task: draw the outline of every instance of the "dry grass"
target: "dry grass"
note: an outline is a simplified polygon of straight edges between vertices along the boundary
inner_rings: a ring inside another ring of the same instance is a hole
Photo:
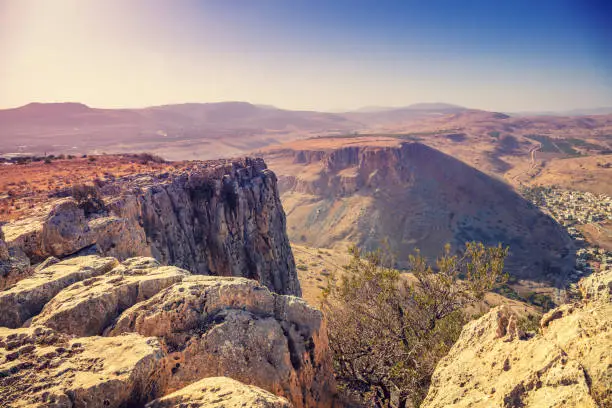
[[[90,183],[96,180],[107,182],[126,175],[142,173],[165,171],[181,165],[180,163],[161,163],[143,160],[139,157],[123,155],[103,155],[84,158],[53,160],[49,163],[42,161],[20,165],[14,164],[9,165],[5,164],[0,164],[0,221],[9,221],[25,216],[40,203],[48,200],[49,193],[65,188],[70,188],[77,185]]]
[[[292,249],[298,269],[298,277],[301,285],[303,298],[311,305],[318,308],[321,302],[322,290],[326,287],[329,278],[333,273],[338,279],[345,273],[342,267],[350,262],[350,256],[346,249],[316,248],[292,243]],[[509,299],[496,293],[490,292],[485,295],[483,301],[468,308],[468,312],[472,314],[479,314],[486,313],[490,308],[504,304],[520,316],[538,315],[542,312],[535,307],[520,301]],[[537,288],[525,286],[532,283],[522,281],[513,286],[522,292],[532,290],[547,293],[543,287]],[[411,274],[406,273],[401,276],[406,279],[414,279]]]

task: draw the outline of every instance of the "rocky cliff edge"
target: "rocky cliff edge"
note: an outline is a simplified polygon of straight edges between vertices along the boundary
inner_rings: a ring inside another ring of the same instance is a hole
[[[423,404],[425,408],[453,407],[612,407],[612,353],[610,347],[612,343],[612,270],[584,278],[580,283],[581,301],[563,305],[549,312],[541,319],[539,332],[535,334],[523,333],[517,326],[517,318],[505,308],[495,308],[481,318],[466,325],[458,340],[449,353],[438,365],[434,373],[429,393]]]
[[[196,274],[245,277],[257,280],[274,292],[299,296],[301,292],[293,258],[286,233],[286,219],[278,194],[276,177],[261,159],[244,158],[236,160],[193,162],[187,167],[172,171],[128,176],[104,183],[99,188],[101,202],[90,203],[75,196],[74,188],[55,192],[46,204],[33,210],[29,217],[3,225],[5,240],[0,235],[0,263],[9,255],[28,264],[36,264],[51,256],[61,259],[71,256],[91,253],[123,259],[136,256],[152,256],[163,264],[181,267]],[[5,287],[24,277],[23,268],[19,269],[5,267],[1,266],[0,288]]]

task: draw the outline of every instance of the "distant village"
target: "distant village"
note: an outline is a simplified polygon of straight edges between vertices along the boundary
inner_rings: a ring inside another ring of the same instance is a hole
[[[546,212],[557,222],[564,227],[572,239],[577,243],[579,248],[576,253],[576,267],[574,273],[569,277],[575,281],[584,276],[596,271],[612,269],[612,252],[592,245],[587,242],[577,226],[587,224],[595,224],[612,220],[612,197],[600,194],[563,189],[553,186],[551,187],[543,187],[525,188],[521,191],[524,197]]]

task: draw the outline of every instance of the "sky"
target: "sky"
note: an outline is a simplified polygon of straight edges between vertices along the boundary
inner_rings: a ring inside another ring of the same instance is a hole
[[[16,107],[31,102],[81,102],[94,107],[135,107],[190,102],[245,101],[291,109],[340,111],[369,106],[401,106],[424,102],[446,102],[474,108],[502,111],[537,111],[612,106],[612,1],[599,0],[241,0],[0,0],[0,108]]]

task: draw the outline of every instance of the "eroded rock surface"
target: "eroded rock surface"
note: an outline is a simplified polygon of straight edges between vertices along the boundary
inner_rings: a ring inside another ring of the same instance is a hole
[[[612,354],[609,349],[612,344],[612,304],[610,300],[610,285],[612,281],[612,270],[585,278],[580,284],[583,300],[574,304],[567,304],[551,311],[541,319],[542,331],[530,339],[517,329],[515,316],[502,307],[494,309],[478,320],[468,323],[464,328],[459,339],[448,354],[438,365],[434,373],[430,390],[423,407],[598,407],[612,406]]]
[[[86,406],[139,406],[206,378],[223,376],[267,391],[241,385],[241,390],[214,388],[192,397],[226,404],[253,403],[247,406],[289,406],[283,398],[267,398],[267,392],[286,398],[296,407],[330,407],[334,401],[335,387],[325,325],[321,313],[297,297],[275,294],[258,282],[248,278],[195,275],[174,266],[163,266],[154,258],[136,257],[120,262],[115,259],[92,255],[62,260],[49,259],[32,275],[0,293],[1,325],[23,328],[0,328],[0,345],[6,352],[0,351],[0,396],[7,392],[7,406],[31,405],[63,407]],[[157,401],[166,405],[188,394],[179,391],[173,398]],[[143,366],[133,358],[140,357],[147,359]],[[27,394],[27,398],[18,401],[19,392]],[[153,358],[144,351],[154,348]]]
[[[58,293],[42,310],[39,315],[33,319],[32,324],[50,327],[62,332],[78,336],[90,336],[100,334],[123,311],[140,301],[148,299],[163,289],[183,279],[190,273],[176,267],[168,266],[162,266],[152,258],[130,258],[104,275],[93,277],[74,284]]]
[[[12,328],[20,327],[29,319],[39,313],[48,302],[63,289],[74,283],[106,273],[119,264],[115,258],[104,258],[97,256],[87,256],[69,259],[38,271],[26,278],[19,281],[12,286],[0,292],[0,326]]]
[[[285,398],[279,397],[257,387],[246,385],[226,377],[212,377],[201,380],[164,397],[147,404],[146,408],[162,408],[185,407],[197,408],[201,407],[218,408],[241,408],[245,407],[260,408],[291,408],[292,406]]]
[[[4,235],[1,228],[0,229],[0,262],[7,261],[9,258],[9,254],[8,247],[5,242],[4,239]]]
[[[123,178],[104,186],[105,208],[97,213],[89,214],[70,196],[51,203],[38,215],[2,226],[9,246],[23,253],[35,264],[51,256],[61,258],[86,251],[124,259],[137,256],[152,256],[163,264],[178,266],[196,274],[245,277],[257,280],[276,293],[297,295],[301,293],[294,262],[286,232],[286,218],[278,195],[276,175],[267,169],[262,159],[246,159],[234,161],[210,162],[194,162],[190,169],[173,173],[149,174]]]
[[[240,278],[227,278],[191,276],[124,312],[106,334],[112,336],[127,332],[136,332],[146,336],[159,336],[168,350],[161,389],[168,393],[205,377],[226,376],[288,398],[296,407],[329,406],[333,403],[334,383],[326,331],[321,313],[296,297],[276,295],[252,280]]]
[[[31,268],[29,260],[25,257],[21,257],[11,256],[7,245],[4,239],[4,235],[0,225],[0,291],[28,276],[33,272],[33,268]]]
[[[0,385],[1,405],[8,407],[54,407],[58,408],[85,407],[119,407],[141,405],[148,400],[153,392],[151,380],[163,355],[162,350],[157,339],[144,337],[134,334],[111,338],[93,337],[74,339],[48,328],[38,327],[17,329],[0,328]]]

